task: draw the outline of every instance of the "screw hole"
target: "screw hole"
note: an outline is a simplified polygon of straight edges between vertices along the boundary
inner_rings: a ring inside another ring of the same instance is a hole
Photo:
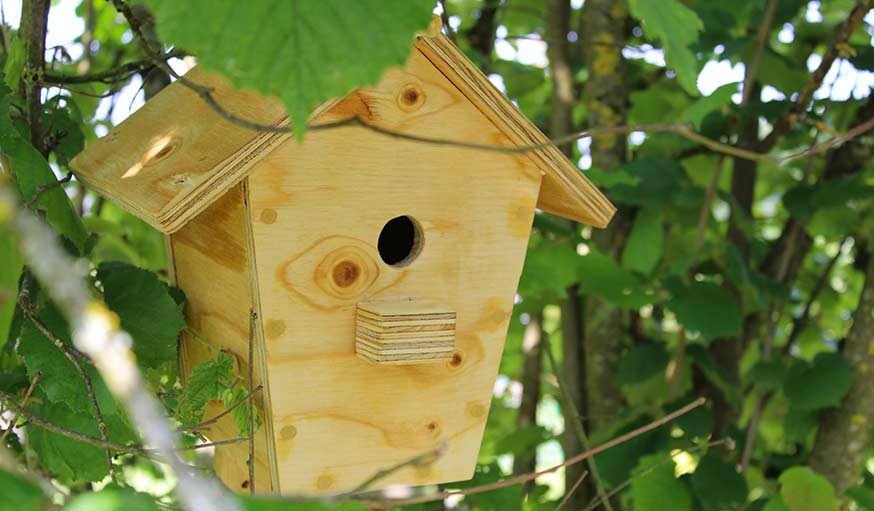
[[[377,246],[380,256],[386,264],[396,267],[402,267],[411,263],[420,254],[424,240],[421,229],[417,222],[409,216],[399,216],[386,223],[379,235]]]

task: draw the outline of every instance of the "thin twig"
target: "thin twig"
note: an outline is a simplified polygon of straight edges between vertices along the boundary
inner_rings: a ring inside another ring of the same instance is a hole
[[[694,251],[695,255],[699,254],[703,243],[710,214],[710,211],[724,166],[725,157],[721,154],[718,159],[716,167],[706,192],[705,199],[699,214]]]
[[[587,477],[588,473],[584,471],[570,489],[570,490],[566,492],[563,498],[555,509],[555,511],[561,511],[565,506],[570,499],[575,493]]]
[[[572,398],[569,394],[560,369],[553,353],[548,339],[544,337],[541,341],[552,371],[556,378],[567,412],[570,412],[575,433],[583,449],[587,451],[591,450],[591,446],[587,435],[586,435],[578,409]],[[587,458],[587,463],[595,484],[595,489],[608,511],[612,511],[612,506],[607,498],[604,484],[598,470],[597,465],[593,457]]]
[[[43,193],[51,189],[59,187],[64,184],[70,182],[73,177],[73,173],[69,173],[59,180],[43,184],[37,187],[37,188],[31,197],[23,205],[27,210],[38,200]]]
[[[378,471],[371,476],[348,493],[341,495],[341,498],[363,493],[375,483],[407,467],[414,467],[425,466],[433,463],[446,452],[447,447],[445,443],[432,450],[396,464],[392,466]]]
[[[835,265],[842,254],[844,247],[848,242],[850,238],[846,236],[841,243],[836,253],[829,261],[818,278],[805,304],[801,315],[793,321],[792,328],[786,342],[786,346],[791,346],[803,330],[806,325],[813,304],[816,300],[828,281],[829,276]]]
[[[134,74],[144,71],[155,66],[151,58],[141,60],[127,63],[105,71],[95,73],[80,75],[71,75],[46,73],[42,80],[46,84],[57,86],[61,86],[69,84],[81,84],[97,82],[108,84],[113,84],[127,79]],[[174,49],[164,54],[161,58],[165,61],[174,58],[180,58],[186,56],[185,52]]]
[[[83,434],[58,425],[31,413],[26,411],[24,407],[14,402],[7,394],[0,392],[0,402],[9,409],[23,418],[29,423],[61,436],[100,448],[157,459],[163,461],[167,461],[157,449],[146,448],[138,445],[128,445]],[[248,441],[248,437],[237,437],[235,438],[212,442],[203,443],[173,448],[177,452],[195,450]]]
[[[753,55],[746,69],[746,73],[744,78],[741,104],[746,105],[752,100],[751,96],[762,53],[766,45],[776,10],[778,0],[770,0],[765,15],[764,19],[759,29],[755,42]]]
[[[41,376],[41,372],[37,371],[34,375],[21,403],[22,410],[24,408]],[[5,440],[15,426],[20,416],[20,413],[14,413],[9,422],[9,427],[4,431],[2,436],[0,436],[0,447],[4,444]]]
[[[706,400],[701,397],[669,414],[627,433],[606,442],[594,448],[567,459],[561,463],[542,470],[467,489],[437,492],[432,494],[406,499],[393,499],[367,502],[367,506],[376,509],[384,510],[404,506],[443,500],[451,496],[477,494],[505,487],[521,484],[535,479],[543,475],[557,471],[565,467],[579,463],[589,458],[664,425],[676,419],[705,404]]]
[[[796,124],[801,116],[807,109],[815,91],[820,87],[824,78],[834,62],[837,58],[851,35],[865,16],[874,6],[874,0],[866,0],[856,4],[845,21],[837,31],[832,44],[824,54],[818,67],[810,76],[808,80],[798,93],[795,100],[781,117],[775,121],[773,129],[758,145],[758,150],[764,153],[768,152],[776,145],[780,138]]]
[[[248,411],[248,453],[249,457],[248,461],[249,485],[250,495],[254,495],[255,491],[255,451],[254,428],[254,392],[253,388],[254,382],[254,342],[257,314],[254,310],[250,310],[250,316],[248,346],[248,399],[247,403]]]
[[[197,424],[178,428],[178,431],[186,432],[204,429],[213,424],[214,424],[240,406],[248,401],[253,396],[263,388],[263,386],[259,384],[243,397],[227,408],[220,413],[212,417]]]
[[[35,324],[44,336],[57,347],[72,364],[84,382],[89,400],[92,405],[100,434],[100,438],[104,441],[108,441],[108,435],[106,423],[97,398],[92,379],[80,362],[80,358],[85,356],[63,341],[58,337],[37,317],[32,308],[28,307],[21,307],[23,313],[31,322]],[[112,454],[108,447],[105,451],[105,456],[110,476],[113,482],[117,482],[117,479],[114,466],[112,462]]]
[[[660,466],[674,459],[680,453],[674,454],[672,453],[640,470],[611,490],[608,495],[610,498],[619,493],[635,481],[647,475]],[[727,445],[729,449],[734,449],[735,445],[734,440],[730,438],[714,441],[685,450],[685,452],[690,453],[700,452],[717,446]],[[598,507],[600,502],[596,500],[592,500],[583,511],[592,511]]]

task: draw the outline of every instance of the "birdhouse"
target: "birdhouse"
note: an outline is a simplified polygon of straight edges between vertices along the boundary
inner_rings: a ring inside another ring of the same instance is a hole
[[[236,355],[241,377],[247,378],[251,310],[254,314],[254,385],[264,385],[255,405],[264,421],[255,438],[255,474],[258,491],[287,494],[328,494],[353,489],[381,470],[440,447],[442,453],[428,463],[411,464],[379,480],[373,487],[395,484],[418,485],[465,480],[473,475],[536,208],[596,227],[606,226],[615,209],[584,176],[435,26],[418,36],[405,66],[387,69],[377,86],[359,89],[315,108],[303,143],[286,132],[252,130],[223,118],[195,92],[178,83],[172,84],[71,162],[78,179],[166,234],[173,278],[187,296],[186,319],[200,336]],[[279,127],[290,126],[286,113],[279,101],[233,88],[221,77],[195,68],[186,75],[191,81],[212,87],[215,101],[238,118]],[[248,488],[248,445],[244,442],[216,448],[216,471],[231,489]],[[185,333],[180,347],[183,374],[215,352]],[[238,428],[226,417],[207,433],[212,441],[239,436]],[[504,148],[496,151],[462,147],[446,140]]]

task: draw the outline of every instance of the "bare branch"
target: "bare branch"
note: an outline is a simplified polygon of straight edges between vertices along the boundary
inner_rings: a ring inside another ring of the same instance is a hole
[[[120,81],[126,80],[135,74],[146,71],[148,69],[155,66],[151,58],[130,62],[108,70],[95,73],[79,75],[71,75],[48,73],[45,74],[42,80],[43,84],[58,86],[62,86],[70,84],[81,84],[98,82],[108,84],[114,84]],[[174,49],[157,58],[159,58],[164,61],[174,58],[180,58],[185,56],[185,52]]]
[[[364,492],[374,484],[400,470],[409,467],[425,466],[435,462],[440,457],[444,454],[447,448],[445,444],[442,444],[435,449],[396,464],[385,469],[380,470],[360,484],[356,488],[341,497],[350,496]]]
[[[38,370],[34,375],[21,403],[22,410],[26,406],[27,402],[40,378],[41,374]],[[8,428],[4,431],[2,436],[0,436],[0,445],[4,444],[5,440],[11,431],[12,431],[21,415],[20,413],[14,413],[13,417],[10,419]]]
[[[778,0],[769,0],[764,19],[760,27],[756,38],[753,55],[746,69],[743,85],[741,105],[746,105],[751,101],[752,92],[762,53],[766,45],[776,10]]]
[[[254,393],[253,389],[254,381],[254,342],[257,314],[254,310],[250,310],[250,316],[248,346],[248,398],[247,402],[248,410],[248,457],[249,487],[250,495],[254,495],[255,491],[255,441],[254,437],[255,433],[254,422]]]
[[[69,173],[64,177],[56,181],[48,183],[38,186],[33,195],[25,202],[23,206],[28,209],[40,198],[43,193],[51,189],[59,187],[64,184],[70,182],[73,176],[73,173]]]
[[[851,35],[864,18],[868,11],[874,8],[874,0],[864,0],[857,3],[848,17],[837,31],[835,38],[832,44],[823,56],[819,66],[812,74],[803,88],[799,91],[795,100],[785,113],[775,122],[772,130],[758,146],[759,151],[765,153],[769,152],[783,135],[795,126],[802,115],[807,109],[815,91],[820,87],[825,76],[841,52]]]
[[[244,396],[229,407],[211,418],[197,424],[192,425],[179,428],[178,430],[183,432],[201,430],[199,429],[204,429],[213,424],[214,424],[237,408],[243,404],[248,402],[256,393],[262,390],[263,386],[259,384]]]

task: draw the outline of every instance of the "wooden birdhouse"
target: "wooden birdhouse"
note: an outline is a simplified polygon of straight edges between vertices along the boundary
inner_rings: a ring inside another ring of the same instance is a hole
[[[378,84],[321,105],[309,120],[315,126],[357,117],[371,125],[412,136],[502,147],[535,146],[534,150],[497,152],[398,138],[358,125],[309,130],[301,144],[289,133],[254,131],[224,119],[190,89],[175,82],[72,161],[78,179],[168,235],[174,282],[185,291],[187,321],[201,336],[235,354],[243,377],[248,374],[250,311],[254,311],[254,383],[264,385],[256,403],[264,423],[256,435],[255,471],[258,491],[288,494],[327,494],[353,489],[378,471],[443,445],[443,454],[430,464],[405,467],[375,484],[429,484],[469,479],[473,474],[536,208],[597,227],[606,226],[615,208],[554,145],[434,26],[418,37],[405,66],[388,69]],[[216,101],[235,116],[262,124],[289,126],[286,111],[278,101],[235,89],[218,76],[194,68],[187,78],[213,88]],[[231,488],[241,491],[248,486],[247,442],[217,447],[216,471]],[[214,354],[203,343],[184,336],[181,351],[183,372]],[[223,420],[207,434],[213,441],[239,436],[231,420]]]

